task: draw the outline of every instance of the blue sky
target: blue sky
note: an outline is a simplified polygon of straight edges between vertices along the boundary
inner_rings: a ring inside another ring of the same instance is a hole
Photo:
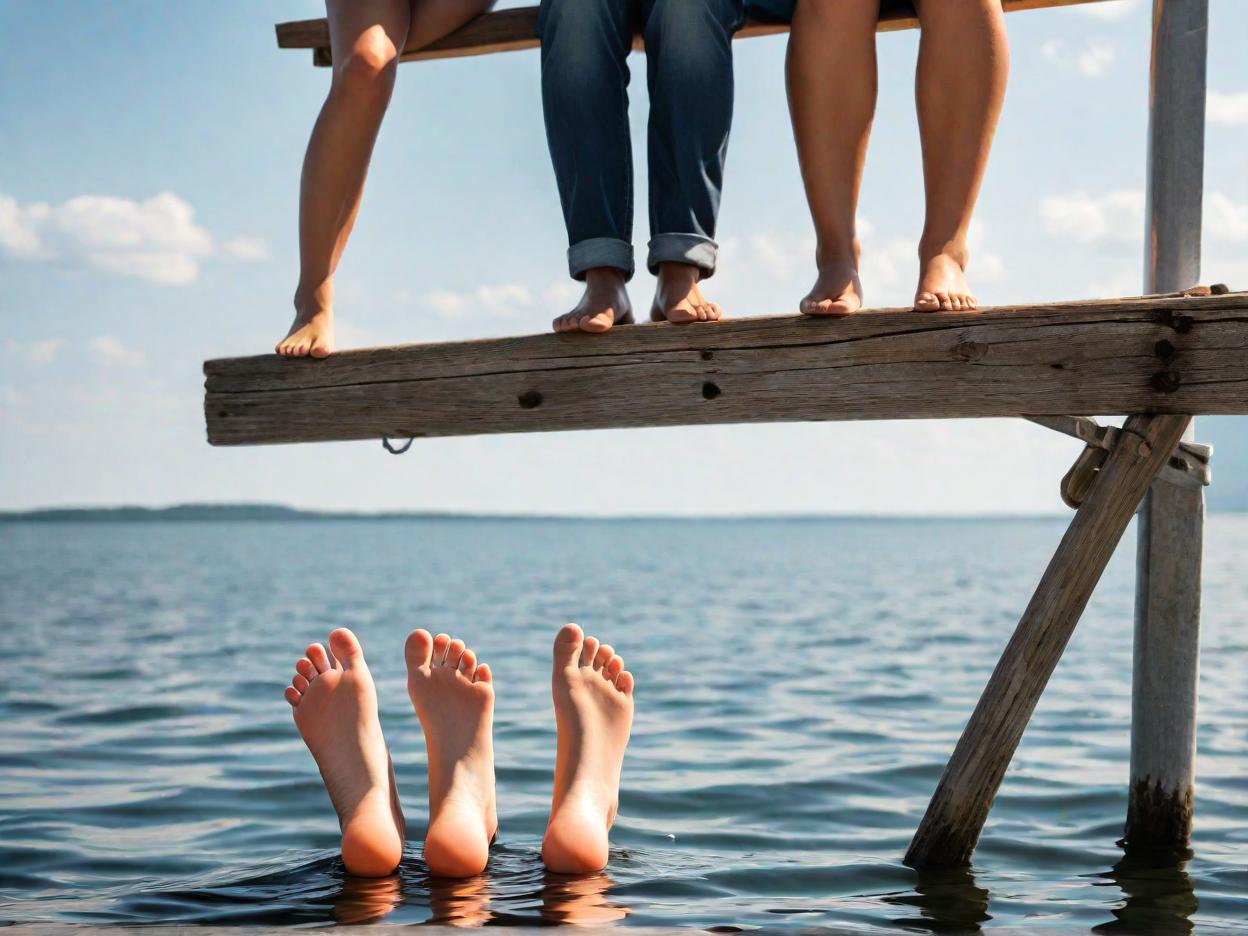
[[[0,506],[275,500],[318,508],[634,513],[837,512],[932,513],[1057,511],[1057,482],[1077,453],[1075,443],[1015,420],[704,428],[423,441],[400,460],[367,443],[224,450],[205,445],[200,408],[203,358],[266,352],[287,326],[296,271],[295,215],[300,159],[329,77],[305,53],[276,50],[272,23],[323,14],[315,1],[39,2],[0,4]],[[348,346],[538,332],[576,296],[565,277],[563,231],[541,123],[537,56],[533,52],[402,66],[395,98],[379,143],[363,211],[338,279],[340,342]],[[971,274],[982,302],[1000,303],[1136,293],[1140,290],[1149,10],[1146,0],[1119,0],[1101,6],[1011,15],[1014,71],[999,141],[981,203]],[[812,240],[783,96],[783,37],[737,43],[737,109],[720,230],[723,263],[711,293],[731,315],[788,312],[809,285]],[[912,80],[916,33],[881,37],[882,95],[863,196],[865,285],[871,305],[904,304],[912,293],[922,199]],[[1248,67],[1242,54],[1248,11],[1244,0],[1213,0],[1204,279],[1248,288]],[[1199,435],[1220,447],[1214,503],[1248,494],[1248,447],[1241,419],[1205,419]],[[646,105],[640,58],[634,57],[634,146],[642,166]],[[652,283],[643,275],[633,283],[635,301],[646,302]]]

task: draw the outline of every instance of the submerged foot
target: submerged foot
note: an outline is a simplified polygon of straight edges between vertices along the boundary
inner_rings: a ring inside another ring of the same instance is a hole
[[[296,662],[296,673],[285,693],[301,736],[316,761],[342,829],[342,858],[349,873],[374,878],[391,874],[400,862],[404,832],[403,819],[396,792],[392,766],[380,725],[375,687],[358,640],[350,630],[341,627],[329,635],[330,653],[319,643],[309,646],[305,657]]]
[[[687,324],[697,322],[718,321],[722,314],[718,305],[705,299],[700,291],[699,284],[702,274],[698,267],[682,263],[660,263],[656,293],[651,311],[651,320],[658,322],[666,321],[675,324]]]
[[[608,831],[616,816],[621,769],[633,717],[633,678],[612,648],[593,637],[585,637],[579,627],[572,623],[561,628],[554,643],[552,689],[557,725],[557,758],[551,815],[542,846],[542,860],[549,870],[564,873],[586,873],[602,870],[608,859]]]
[[[946,312],[975,311],[978,306],[976,297],[971,294],[965,276],[967,257],[964,250],[949,250],[930,253],[921,252],[920,263],[921,271],[914,309],[921,312]]]
[[[604,333],[616,325],[633,324],[634,318],[623,271],[612,268],[596,268],[587,271],[585,292],[575,308],[552,321],[555,332],[582,331],[592,333]]]
[[[444,633],[432,638],[426,630],[414,630],[405,644],[409,695],[422,726],[426,742],[429,779],[429,825],[423,854],[431,875],[464,878],[480,873],[486,867],[489,847],[497,831],[492,730],[494,695],[491,673],[487,664],[478,664],[475,653]]]
[[[334,350],[334,334],[332,304],[332,283],[328,282],[316,289],[305,292],[301,289],[296,292],[295,302],[296,314],[287,336],[275,346],[275,352],[281,356],[325,358]]]
[[[843,317],[852,315],[863,307],[863,291],[856,260],[852,256],[838,260],[820,264],[816,282],[807,296],[802,299],[799,308],[801,313],[812,316]]]

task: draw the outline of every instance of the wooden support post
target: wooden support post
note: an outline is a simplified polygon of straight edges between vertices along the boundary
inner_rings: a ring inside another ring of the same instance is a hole
[[[1185,487],[1158,479],[1147,496],[1141,513],[1138,533],[1130,785],[1125,840],[1129,846],[1182,850],[1187,847],[1192,823],[1204,510],[1203,487]],[[1171,292],[1195,286],[1200,274],[1208,21],[1208,0],[1155,0],[1150,85],[1146,292]],[[1194,439],[1194,428],[1189,426],[1187,439]]]
[[[1060,658],[1095,587],[1145,493],[1178,444],[1191,418],[1187,416],[1134,416],[1128,419],[1086,499],[1075,515],[987,685],[951,757],[905,858],[908,864],[925,867],[962,865],[969,861],[997,791],[1036,704]]]

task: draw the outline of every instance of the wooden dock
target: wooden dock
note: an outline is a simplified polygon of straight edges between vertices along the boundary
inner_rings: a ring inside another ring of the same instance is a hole
[[[968,314],[880,311],[837,320],[792,315],[685,326],[650,324],[617,328],[606,335],[561,334],[345,351],[323,360],[281,358],[273,354],[205,363],[207,437],[215,446],[709,424],[1123,413],[1209,414],[1248,413],[1248,293],[1197,297],[1142,298],[988,309]]]

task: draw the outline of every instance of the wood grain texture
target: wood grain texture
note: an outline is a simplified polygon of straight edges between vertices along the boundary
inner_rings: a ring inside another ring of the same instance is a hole
[[[424,47],[410,47],[404,50],[400,60],[407,62],[471,56],[536,48],[539,44],[536,38],[537,7],[526,7],[492,12],[484,14],[450,35]],[[314,64],[331,65],[328,22],[322,18],[276,24],[277,44],[282,48],[316,50]],[[879,31],[893,31],[918,27],[918,21],[911,3],[906,0],[882,0]],[[1102,0],[1003,0],[1007,12],[1060,7],[1106,1]],[[736,37],[743,38],[770,35],[787,32],[788,25],[749,20]],[[639,37],[634,46],[641,48]]]
[[[605,335],[557,334],[340,352],[323,361],[265,356],[207,361],[205,409],[210,443],[228,445],[731,423],[1122,413],[1248,414],[1248,294],[1195,298],[1160,297],[989,309],[977,314],[924,314],[891,310],[832,320],[794,316],[738,319],[694,326],[644,325],[620,327]]]
[[[1191,421],[1188,416],[1131,416],[1088,495],[1070,525],[998,663],[954,751],[907,853],[906,862],[917,867],[954,866],[968,864],[998,789],[1034,709],[1092,593],[1138,505]]]

